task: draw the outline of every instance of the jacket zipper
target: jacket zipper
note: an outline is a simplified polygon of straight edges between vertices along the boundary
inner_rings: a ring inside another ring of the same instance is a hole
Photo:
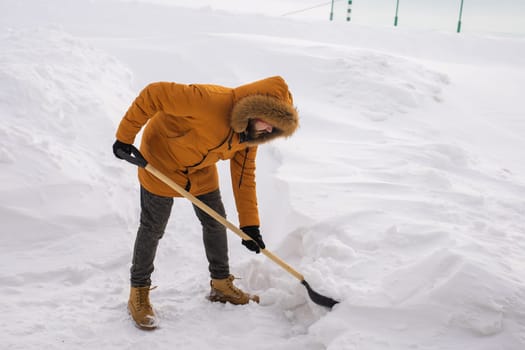
[[[228,142],[228,150],[231,150],[232,144],[232,140],[235,133],[231,128],[228,135],[218,146],[212,148],[208,150],[206,155],[198,162],[191,166],[187,167],[185,171],[183,171],[186,175],[189,173],[189,169],[197,166],[201,164],[206,158],[209,153],[214,150],[219,148],[226,142]],[[244,174],[247,157],[249,151],[249,147],[245,148],[245,153],[241,170],[241,173],[239,181],[239,188],[241,187]],[[189,191],[191,187],[191,183],[188,177],[187,183],[185,187],[186,191]]]
[[[239,181],[239,189],[241,186],[243,177],[248,153],[249,152],[249,148],[248,146],[245,150],[245,153],[243,162],[242,166],[241,173]]]
[[[226,138],[218,145],[210,149],[208,149],[206,153],[200,161],[190,166],[186,167],[186,171],[189,171],[190,168],[193,168],[201,164],[206,158],[210,152],[215,150],[219,148],[225,143],[228,141],[228,150],[231,150],[231,147],[232,139],[234,135],[233,129],[230,128],[230,130]]]

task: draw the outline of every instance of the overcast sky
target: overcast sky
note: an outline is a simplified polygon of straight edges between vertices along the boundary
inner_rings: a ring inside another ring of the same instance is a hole
[[[253,12],[276,16],[287,16],[299,18],[309,18],[319,20],[328,20],[330,16],[331,0],[265,0],[257,1],[233,0],[120,0],[135,2],[149,2],[192,7],[209,7],[213,9],[244,12]],[[462,32],[469,33],[507,33],[525,35],[525,0],[464,0],[462,23]],[[399,0],[398,26],[404,28],[415,28],[455,32],[457,28],[461,0]],[[363,25],[376,26],[393,26],[397,0],[352,0],[351,22]],[[334,21],[346,21],[348,0],[334,0]]]
[[[462,30],[466,32],[500,32],[525,34],[525,0],[464,0],[462,22]],[[433,29],[456,30],[461,0],[399,0],[398,27],[419,27]],[[397,0],[353,0],[352,11],[352,21],[361,24],[384,25],[393,25]],[[333,17],[337,16],[336,20],[344,20],[346,13],[347,1],[336,1]]]

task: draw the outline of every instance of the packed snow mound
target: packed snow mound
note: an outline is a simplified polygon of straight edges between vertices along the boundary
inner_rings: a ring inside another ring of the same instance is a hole
[[[110,151],[113,137],[107,132],[116,128],[119,118],[131,98],[131,72],[111,56],[58,29],[41,28],[30,30],[11,30],[0,38],[2,49],[0,56],[0,113],[6,117],[0,127],[0,161],[6,169],[1,173],[0,189],[3,198],[9,198],[9,207],[2,210],[15,210],[19,208],[31,208],[50,221],[53,216],[94,216],[107,214],[109,208],[111,192],[126,184],[126,177],[117,179],[112,172],[119,172]],[[94,199],[98,204],[92,205]]]
[[[445,74],[430,68],[412,59],[376,50],[352,47],[338,44],[280,36],[253,34],[223,33],[210,33],[211,37],[220,38],[227,43],[234,42],[241,44],[249,52],[256,52],[262,48],[269,52],[279,52],[278,56],[264,60],[256,54],[248,54],[250,64],[269,64],[277,70],[285,70],[280,67],[286,62],[293,61],[294,65],[286,70],[286,76],[298,79],[307,71],[310,79],[294,89],[302,94],[315,94],[316,98],[307,102],[309,107],[316,102],[328,103],[342,109],[347,113],[359,113],[374,121],[382,121],[420,106],[429,101],[441,102],[442,98],[442,91],[449,83],[449,77]],[[321,116],[324,121],[329,122],[333,119]],[[231,68],[238,71],[243,66]]]

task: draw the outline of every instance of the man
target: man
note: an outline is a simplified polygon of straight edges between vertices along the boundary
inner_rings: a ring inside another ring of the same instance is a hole
[[[256,195],[255,170],[257,146],[273,139],[292,135],[298,126],[298,115],[286,82],[280,77],[271,77],[235,88],[212,85],[194,84],[190,85],[162,82],[148,85],[135,100],[123,118],[117,130],[113,151],[118,158],[117,150],[121,150],[129,154],[136,136],[145,125],[141,142],[140,151],[148,162],[223,216],[225,212],[220,193],[216,161],[230,159],[231,178],[240,227],[253,240],[243,240],[241,244],[258,253],[265,245],[259,230],[260,226]],[[154,329],[157,325],[157,319],[149,300],[149,294],[156,250],[169,219],[174,197],[181,197],[178,193],[144,169],[139,168],[138,175],[141,186],[141,217],[134,248],[131,272],[131,288],[128,308],[137,326],[143,329]],[[208,300],[238,304],[246,304],[251,300],[259,303],[259,296],[247,294],[233,285],[234,276],[230,274],[229,267],[226,228],[194,205],[196,214],[202,225],[205,250],[209,265],[211,291]]]

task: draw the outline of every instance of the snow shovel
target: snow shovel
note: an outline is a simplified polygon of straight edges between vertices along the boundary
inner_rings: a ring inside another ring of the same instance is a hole
[[[117,151],[118,155],[127,161],[133,164],[143,168],[158,178],[173,189],[175,190],[224,226],[245,240],[253,240],[241,230],[223,217],[214,210],[208,206],[158,170],[148,163],[137,148],[132,145],[132,153],[128,154],[121,150]],[[301,284],[305,286],[312,301],[317,304],[331,309],[338,301],[320,294],[313,290],[305,279],[303,275],[294,269],[284,261],[273,253],[266,249],[259,249],[262,253],[289,273],[299,280]]]

